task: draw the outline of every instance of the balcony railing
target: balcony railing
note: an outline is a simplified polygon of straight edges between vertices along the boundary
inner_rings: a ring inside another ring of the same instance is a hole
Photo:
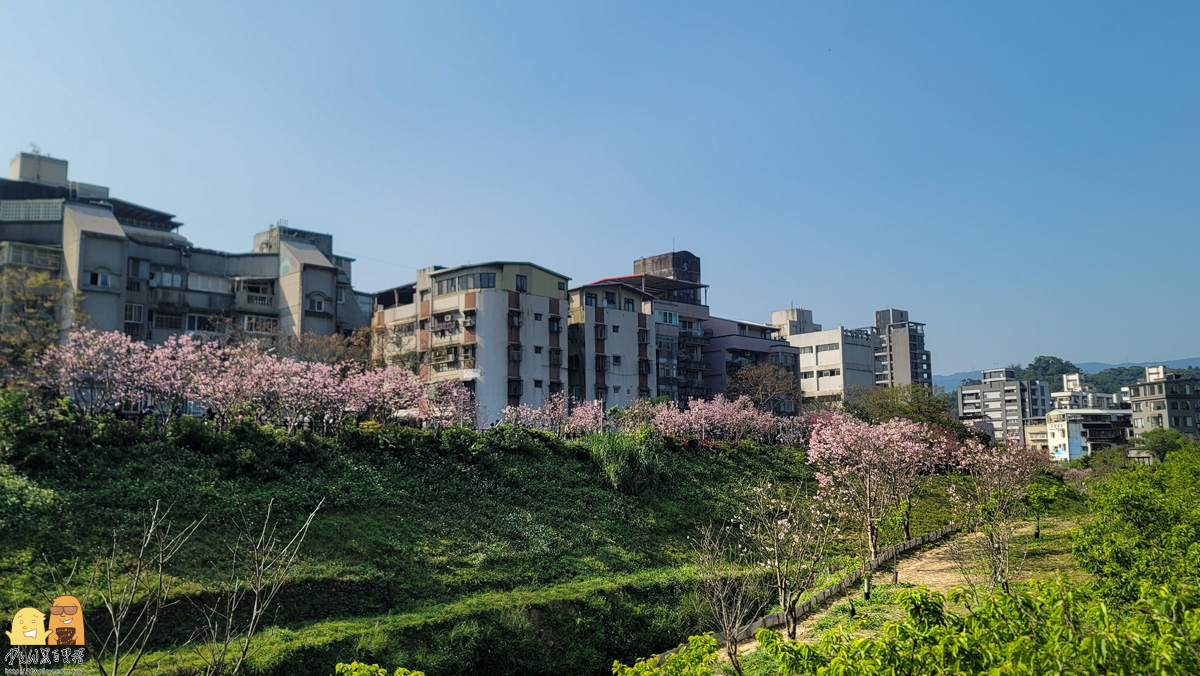
[[[266,294],[252,293],[245,291],[239,291],[236,295],[236,303],[239,309],[243,309],[255,311],[261,311],[265,309],[275,309],[275,296]]]

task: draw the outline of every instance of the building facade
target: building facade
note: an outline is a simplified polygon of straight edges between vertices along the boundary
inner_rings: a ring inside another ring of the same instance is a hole
[[[889,387],[916,384],[932,388],[932,372],[930,352],[926,349],[924,324],[910,321],[907,311],[890,308],[875,312],[875,327],[880,340],[880,346],[876,354],[878,369],[875,380],[877,386]]]
[[[959,386],[958,391],[959,417],[967,421],[985,419],[991,424],[995,431],[995,438],[999,440],[1023,442],[1025,438],[1024,427],[1026,419],[1046,417],[1050,402],[1047,383],[1041,381],[1017,380],[1013,369],[1002,368],[982,371],[981,384]]]
[[[876,360],[882,344],[875,328],[849,329],[839,326],[835,329],[825,330],[813,322],[811,312],[802,307],[772,312],[772,324],[780,330],[784,339],[798,351],[799,366],[798,370],[800,386],[805,400],[833,403],[844,401],[848,392],[874,389],[880,366]]]
[[[711,317],[704,323],[704,330],[711,332],[710,343],[700,351],[705,362],[704,387],[711,393],[726,393],[730,378],[745,366],[767,364],[783,369],[798,382],[800,350],[779,337],[779,330],[773,325]],[[781,397],[774,405],[775,413],[790,414],[798,412],[801,397],[798,389],[793,396]]]
[[[1054,408],[1061,409],[1109,409],[1122,408],[1125,402],[1123,394],[1099,393],[1092,384],[1084,382],[1082,373],[1063,374],[1063,389],[1051,394]]]
[[[653,322],[650,302],[654,296],[619,281],[582,286],[570,290],[570,308],[568,334],[568,384],[570,396],[576,399],[594,399],[608,406],[627,407],[639,398],[648,398],[657,391],[656,352],[653,336]]]
[[[390,362],[409,365],[424,382],[458,381],[474,394],[478,412],[477,424],[482,426],[497,421],[503,408],[523,404],[541,408],[548,396],[565,391],[567,382],[566,331],[569,316],[568,277],[529,262],[499,261],[451,268],[429,267],[418,271],[416,282],[377,293],[372,326],[380,329],[378,352]]]
[[[1051,457],[1055,460],[1063,462],[1080,459],[1102,448],[1124,446],[1130,437],[1132,412],[1128,410],[1083,408],[1079,409],[1054,409],[1046,415],[1047,440]]]
[[[68,180],[67,161],[20,152],[10,164],[10,179],[0,181],[0,265],[31,267],[51,271],[69,283],[73,297],[63,306],[63,326],[70,326],[76,299],[90,329],[124,332],[136,339],[158,343],[179,332],[209,333],[227,322],[251,333],[320,334],[346,333],[369,324],[369,299],[352,290],[351,258],[334,255],[331,235],[289,228],[280,224],[256,235],[252,253],[232,253],[198,248],[177,232],[181,225],[172,214],[111,197],[108,188]]]
[[[1169,373],[1164,365],[1146,367],[1144,379],[1129,388],[1132,416],[1133,432],[1136,436],[1154,429],[1173,429],[1196,438],[1200,438],[1200,426],[1198,422],[1200,403],[1200,378],[1183,378],[1179,374]]]

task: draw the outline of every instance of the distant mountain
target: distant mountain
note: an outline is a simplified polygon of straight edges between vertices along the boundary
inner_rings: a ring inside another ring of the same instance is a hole
[[[1151,361],[1145,362],[1112,364],[1099,362],[1081,362],[1075,364],[1085,373],[1094,374],[1109,368],[1120,367],[1158,365],[1162,364],[1172,368],[1181,369],[1191,367],[1200,367],[1200,357],[1186,359],[1162,361]],[[948,391],[954,391],[960,386],[962,380],[979,377],[980,371],[970,371],[966,372],[959,372],[946,375],[933,375],[933,385],[945,388]]]

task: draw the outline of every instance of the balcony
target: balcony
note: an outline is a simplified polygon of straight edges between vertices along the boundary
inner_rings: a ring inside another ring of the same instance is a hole
[[[431,329],[436,332],[450,332],[457,331],[459,326],[458,320],[448,320],[450,321],[434,322],[432,325]]]
[[[680,356],[677,361],[678,367],[683,369],[704,370],[708,370],[710,366],[709,362],[701,358],[700,358],[689,355],[687,356]]]
[[[236,309],[254,312],[270,311],[275,309],[275,296],[244,291],[238,291],[235,297],[235,303]]]
[[[679,333],[678,338],[680,344],[703,345],[708,345],[711,341],[713,334],[712,329],[705,329],[699,330],[695,329],[686,331],[681,329]]]
[[[679,381],[678,391],[680,395],[695,396],[708,396],[708,389],[704,384],[704,380],[685,379]]]

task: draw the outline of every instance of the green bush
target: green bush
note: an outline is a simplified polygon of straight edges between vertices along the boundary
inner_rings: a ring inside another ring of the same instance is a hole
[[[646,432],[632,435],[611,433],[593,434],[588,437],[587,444],[590,454],[609,486],[620,493],[633,495],[660,488],[662,464],[656,442]]]

